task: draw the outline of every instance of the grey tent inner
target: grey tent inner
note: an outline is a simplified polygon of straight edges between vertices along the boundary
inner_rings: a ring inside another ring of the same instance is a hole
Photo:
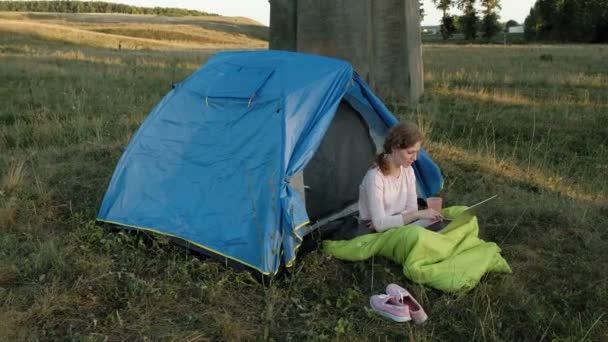
[[[324,137],[318,150],[304,170],[303,175],[303,181],[305,188],[305,204],[311,223],[340,211],[352,204],[356,204],[358,197],[359,185],[370,165],[371,160],[375,154],[377,145],[372,137],[374,129],[369,130],[379,122],[368,122],[367,117],[378,116],[374,113],[360,113],[345,101],[342,101],[328,130]]]

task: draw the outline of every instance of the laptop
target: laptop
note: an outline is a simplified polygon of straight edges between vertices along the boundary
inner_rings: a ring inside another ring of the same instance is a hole
[[[426,219],[422,219],[415,221],[410,224],[418,225],[430,230],[437,232],[442,230],[448,226],[453,221],[461,218],[465,220],[471,217],[476,215],[477,209],[483,204],[497,197],[498,195],[493,196],[485,199],[469,207],[453,219],[444,218],[444,219],[439,221]]]

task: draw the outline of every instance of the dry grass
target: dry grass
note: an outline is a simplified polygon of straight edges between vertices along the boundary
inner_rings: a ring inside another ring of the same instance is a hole
[[[168,25],[138,24],[130,24],[126,25],[114,25],[110,26],[106,25],[84,26],[83,28],[89,31],[105,33],[122,36],[135,37],[180,43],[188,45],[198,45],[206,47],[215,46],[237,46],[250,45],[253,47],[264,47],[268,44],[263,41],[252,39],[240,33],[228,33],[211,30],[192,25]]]
[[[608,202],[608,193],[601,191],[597,188],[593,191],[581,188],[579,184],[567,181],[558,173],[548,173],[547,171],[537,167],[518,166],[516,161],[507,159],[498,160],[493,157],[489,151],[472,153],[468,151],[450,144],[440,143],[435,143],[430,147],[434,155],[446,161],[450,161],[454,163],[465,163],[471,165],[476,165],[481,173],[492,175],[498,178],[508,179],[515,182],[527,182],[534,186],[549,192],[554,192],[578,200],[584,201],[598,205],[603,204]]]
[[[513,90],[505,90],[500,92],[496,92],[491,89],[486,88],[466,87],[462,88],[449,90],[439,90],[439,92],[445,95],[449,94],[472,99],[479,101],[485,101],[489,103],[500,105],[522,105],[540,107],[556,106],[581,107],[583,106],[588,108],[595,107],[599,110],[608,108],[608,105],[602,98],[590,99],[587,92],[581,96],[573,96],[570,94],[556,94],[556,96],[549,98],[542,96],[533,96],[534,94],[523,95],[521,91]]]
[[[247,47],[252,48],[267,48],[267,42],[261,38],[259,31],[263,27],[250,23],[252,29],[234,29],[245,26],[246,21],[238,19],[228,22],[226,18],[210,17],[204,19],[156,17],[142,16],[128,16],[78,15],[70,16],[62,15],[47,17],[43,15],[27,14],[0,13],[0,32],[28,34],[45,39],[95,47],[116,48],[120,45],[122,49],[132,50],[149,49],[163,50],[168,49],[235,48]],[[47,18],[43,20],[30,19],[39,17]],[[129,20],[134,17],[141,20]],[[95,18],[92,23],[87,20]]]
[[[168,16],[146,15],[135,15],[115,13],[52,13],[30,12],[0,12],[0,18],[9,19],[27,19],[42,22],[57,22],[64,23],[68,22],[89,23],[104,23],[108,24],[117,23],[140,23],[161,24],[184,23],[184,22],[214,25],[219,25],[224,24],[229,25],[233,25],[235,29],[243,30],[250,26],[265,27],[253,19],[243,17],[211,16],[182,16],[178,17]]]
[[[12,192],[20,185],[22,181],[24,176],[25,160],[18,160],[12,164],[5,175],[3,175],[2,181],[0,184],[0,188],[5,192]]]
[[[90,46],[110,48],[117,48],[119,43],[123,44],[125,49],[157,49],[180,48],[187,47],[181,44],[157,41],[150,39],[136,38],[93,32],[75,28],[52,24],[39,23],[27,21],[2,20],[0,23],[0,32],[16,34],[21,33],[30,34],[43,39],[65,42],[75,44],[81,44],[86,46]]]
[[[225,48],[243,47],[243,43],[238,43],[242,38],[207,31],[205,35],[186,35],[180,31],[148,30],[144,27],[106,28],[107,33],[103,33],[54,24],[39,23],[28,21],[2,20],[0,24],[0,32],[11,33],[30,34],[45,39],[95,47],[118,48],[120,43],[121,48],[129,50],[152,49],[181,49],[214,48],[221,46]],[[251,40],[251,47],[265,47],[265,42]],[[161,37],[166,34],[169,39],[152,39],[156,37]],[[182,39],[177,40],[171,39],[177,36]]]

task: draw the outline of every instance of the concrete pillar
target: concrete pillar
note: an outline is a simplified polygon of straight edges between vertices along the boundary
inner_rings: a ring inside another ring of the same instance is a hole
[[[269,42],[269,48],[275,50],[297,51],[297,0],[270,0],[270,24],[271,32]]]
[[[271,0],[271,33],[270,48],[312,53],[345,59],[350,62],[378,95],[384,99],[395,98],[415,101],[424,93],[423,80],[420,29],[419,2],[414,0]]]
[[[403,47],[407,57],[407,65],[409,86],[402,90],[409,93],[408,99],[412,101],[416,101],[424,94],[424,77],[422,53],[421,28],[420,17],[420,2],[417,0],[407,0],[403,1],[404,7],[404,14],[403,12],[405,35],[402,36],[404,40]]]
[[[297,51],[341,58],[350,62],[364,79],[368,80],[372,79],[370,74],[369,53],[367,37],[368,27],[366,22],[369,0],[299,0],[297,11],[298,18],[297,33]]]

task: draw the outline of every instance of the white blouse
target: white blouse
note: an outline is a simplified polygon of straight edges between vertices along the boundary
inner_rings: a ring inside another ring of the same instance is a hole
[[[404,225],[402,214],[408,214],[418,210],[417,204],[416,181],[415,173],[410,165],[408,168],[400,166],[400,173],[398,177],[383,174],[378,167],[368,170],[359,188],[359,214],[362,221],[372,221],[376,231],[381,232],[391,228],[398,227]]]

